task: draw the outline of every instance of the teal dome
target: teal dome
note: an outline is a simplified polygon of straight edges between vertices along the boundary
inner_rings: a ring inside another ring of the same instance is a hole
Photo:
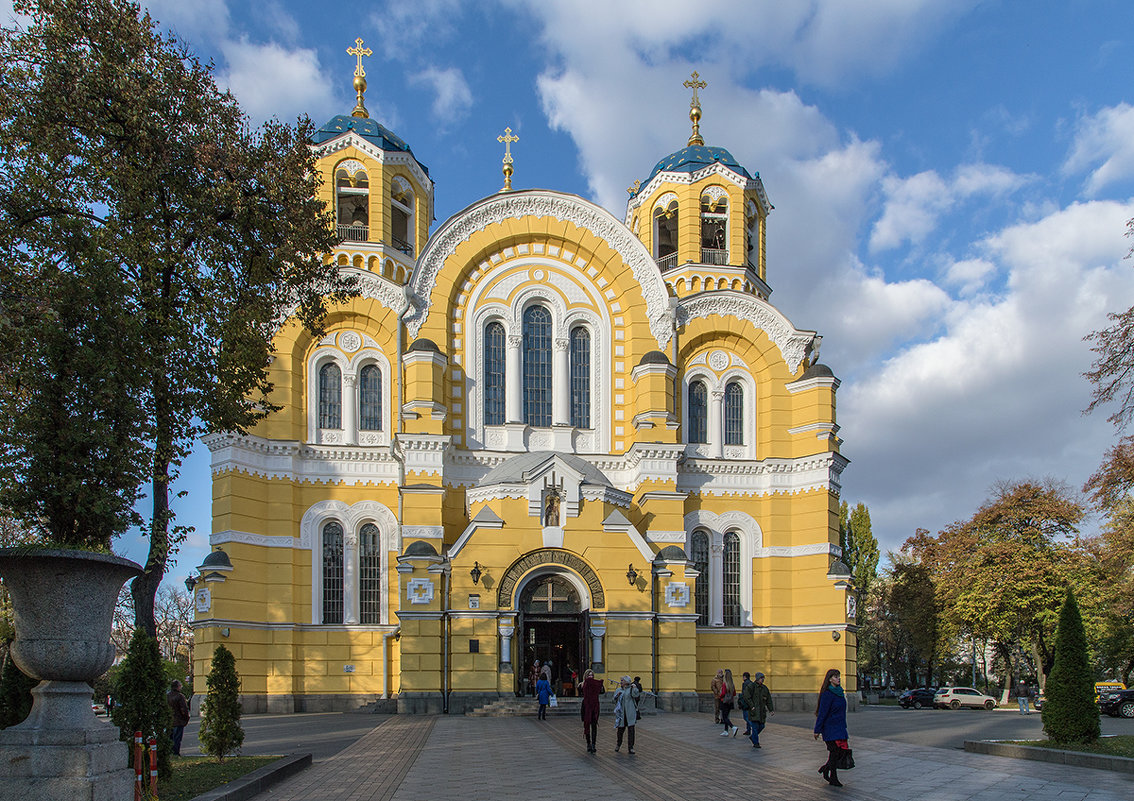
[[[642,186],[647,185],[659,172],[675,172],[692,173],[718,162],[749,179],[753,177],[725,148],[700,145],[690,145],[665,157],[658,162]]]
[[[335,138],[352,130],[368,141],[385,151],[404,152],[413,157],[412,151],[406,143],[388,129],[373,119],[343,115],[338,115],[322,126],[312,137],[312,143],[319,144]],[[428,176],[428,168],[419,161],[418,163]]]

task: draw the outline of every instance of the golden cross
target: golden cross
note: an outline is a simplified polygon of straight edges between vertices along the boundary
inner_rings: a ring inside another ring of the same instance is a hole
[[[640,179],[636,179],[633,185],[627,189],[628,193],[632,196],[638,192],[640,188],[641,184]]]
[[[348,54],[357,56],[357,63],[355,73],[356,76],[365,77],[365,72],[362,60],[363,56],[370,56],[373,54],[371,48],[362,48],[363,40],[361,37],[356,39],[356,47],[346,49]]]
[[[510,143],[519,141],[519,137],[512,135],[510,127],[506,127],[504,136],[497,136],[498,142],[503,142],[506,146],[505,162],[509,163],[513,162],[510,153]]]
[[[707,82],[699,80],[699,72],[693,71],[689,80],[684,81],[683,86],[693,90],[692,105],[699,105],[698,88],[707,88]]]

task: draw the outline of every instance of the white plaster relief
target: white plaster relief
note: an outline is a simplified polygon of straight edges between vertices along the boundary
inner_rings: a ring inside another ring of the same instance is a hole
[[[683,582],[670,582],[666,584],[665,593],[665,599],[668,606],[681,608],[689,605],[691,595],[689,586]]]
[[[407,584],[407,597],[412,604],[428,604],[433,600],[434,594],[434,584],[432,580],[425,578],[413,578]]]
[[[808,347],[816,338],[815,332],[796,329],[779,310],[757,297],[730,290],[721,290],[688,297],[678,304],[677,318],[681,326],[694,319],[712,316],[729,316],[748,321],[765,333],[778,348],[792,373],[797,371],[804,358]]]

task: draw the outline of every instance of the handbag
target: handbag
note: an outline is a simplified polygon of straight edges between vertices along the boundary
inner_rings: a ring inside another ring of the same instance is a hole
[[[552,694],[549,698],[549,706],[553,708],[557,708],[558,704],[556,695]]]
[[[853,769],[855,766],[852,750],[848,748],[841,749],[841,750],[836,762],[836,767],[840,770],[846,770]]]

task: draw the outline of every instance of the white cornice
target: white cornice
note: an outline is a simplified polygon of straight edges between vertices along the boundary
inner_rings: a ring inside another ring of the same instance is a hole
[[[429,194],[431,209],[433,205],[434,184],[415,157],[407,151],[387,151],[375,145],[351,129],[342,135],[313,146],[312,150],[318,159],[353,146],[380,164],[404,166],[408,168],[420,186],[426,188]]]
[[[713,175],[723,178],[743,190],[755,190],[766,215],[773,209],[759,175],[752,178],[745,178],[742,174],[719,162],[715,162],[693,172],[678,172],[660,171],[628,201],[626,217],[627,222],[632,218],[633,211],[642,206],[650,198],[664,184],[693,184]]]
[[[680,300],[677,309],[678,325],[686,325],[690,320],[715,316],[728,316],[747,321],[766,334],[779,349],[791,373],[795,374],[804,358],[808,348],[817,338],[816,332],[796,329],[783,313],[766,301],[756,296],[731,290],[720,290],[699,294]]]
[[[584,228],[602,240],[621,257],[630,268],[644,298],[651,331],[660,349],[664,350],[673,335],[674,323],[665,283],[655,262],[640,240],[623,224],[604,209],[577,196],[544,190],[525,190],[498,194],[482,200],[453,216],[435,232],[421,254],[409,283],[413,308],[404,316],[411,339],[416,338],[432,307],[432,293],[441,269],[459,245],[481,230],[504,221],[528,216],[549,217]]]

